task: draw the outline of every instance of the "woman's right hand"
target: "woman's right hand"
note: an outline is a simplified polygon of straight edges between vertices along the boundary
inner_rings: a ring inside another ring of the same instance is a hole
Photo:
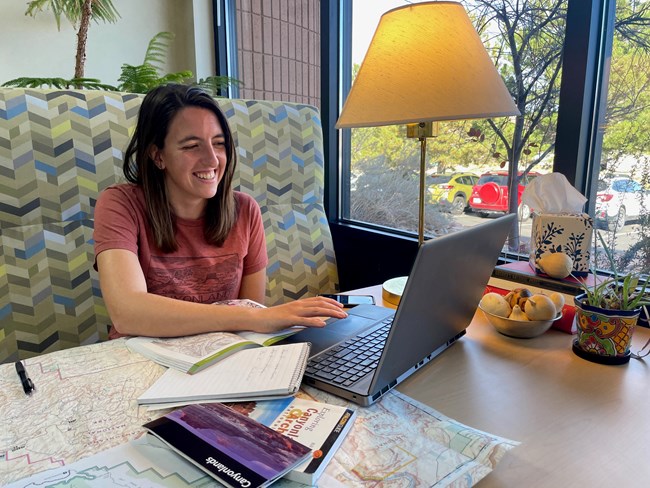
[[[262,309],[255,309],[255,318],[252,330],[264,333],[279,330],[293,326],[317,327],[324,327],[328,318],[344,318],[348,316],[343,307],[343,305],[332,299],[318,296],[318,297],[305,298],[283,304]]]

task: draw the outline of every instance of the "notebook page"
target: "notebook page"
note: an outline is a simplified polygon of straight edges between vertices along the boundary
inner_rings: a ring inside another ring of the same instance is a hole
[[[190,375],[170,368],[146,391],[138,399],[139,404],[165,403],[198,400],[225,399],[235,397],[240,398],[249,396],[293,394],[299,387],[309,351],[309,343],[298,343],[243,350],[197,373]]]

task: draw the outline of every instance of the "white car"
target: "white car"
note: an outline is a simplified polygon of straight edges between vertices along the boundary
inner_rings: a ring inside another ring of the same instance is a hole
[[[627,221],[636,219],[650,211],[650,192],[644,189],[641,184],[627,177],[614,177],[600,180],[599,179],[595,210],[596,221],[605,224],[608,230],[615,231],[622,228]]]

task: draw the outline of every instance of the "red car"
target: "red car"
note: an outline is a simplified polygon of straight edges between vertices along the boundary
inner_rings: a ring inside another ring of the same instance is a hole
[[[469,201],[469,205],[472,212],[476,213],[480,216],[484,217],[490,214],[504,214],[508,212],[508,171],[490,171],[481,175],[476,185],[474,185]],[[526,185],[536,177],[540,173],[528,173],[520,182],[518,188],[518,194],[519,216],[521,220],[526,220],[530,215],[530,209],[525,205],[521,205],[521,196]]]

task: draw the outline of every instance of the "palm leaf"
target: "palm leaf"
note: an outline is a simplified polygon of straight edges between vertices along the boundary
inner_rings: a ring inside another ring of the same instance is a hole
[[[103,83],[98,79],[94,78],[88,78],[84,77],[82,78],[73,78],[69,80],[70,86],[75,87],[81,87],[87,89],[93,89],[107,91],[118,91],[118,88],[112,85],[107,84]]]
[[[120,83],[119,90],[124,92],[141,93],[146,93],[151,87],[156,86],[156,83],[159,78],[156,68],[150,64],[146,64],[135,66],[123,64],[121,70],[121,74],[118,80]]]
[[[170,32],[163,32],[156,33],[150,41],[147,48],[143,64],[149,64],[154,66],[158,69],[161,69],[160,65],[164,64],[169,46],[171,42],[174,38],[174,34]]]
[[[53,12],[59,31],[60,29],[60,20],[63,15],[75,26],[80,20],[83,8],[84,0],[33,0],[27,3],[27,9],[24,14],[35,17],[37,13],[48,9]],[[111,0],[92,0],[92,11],[91,18],[96,21],[112,22],[116,22],[120,17]]]
[[[226,88],[230,86],[239,86],[244,85],[240,81],[234,78],[226,76],[210,76],[200,80],[195,84],[200,87],[209,93],[214,96],[219,96],[221,91]]]
[[[66,79],[58,77],[21,77],[4,82],[1,86],[7,87],[32,88],[40,88],[45,87],[49,88],[66,89],[81,87],[87,89],[95,89],[107,91],[117,91],[117,88],[111,85],[101,83],[100,79],[90,78],[78,78]]]
[[[111,0],[93,0],[92,7],[92,19],[96,22],[100,21],[115,23],[120,17],[118,12],[115,8]]]
[[[192,71],[187,70],[174,73],[169,73],[160,78],[159,77],[160,84],[171,83],[183,83],[192,78],[193,76]]]

